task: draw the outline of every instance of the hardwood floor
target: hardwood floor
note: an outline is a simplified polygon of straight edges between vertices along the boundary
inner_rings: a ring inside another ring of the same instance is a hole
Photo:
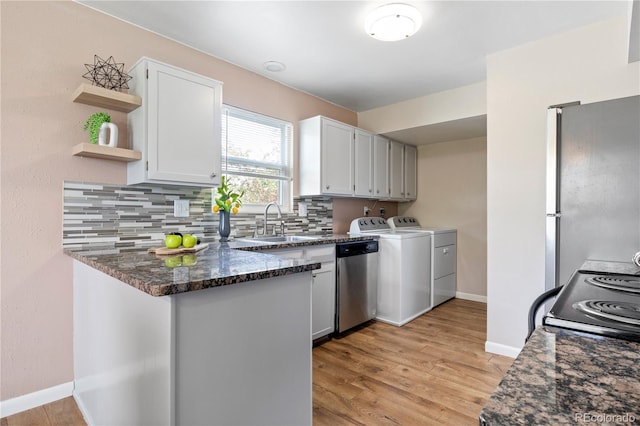
[[[82,415],[72,397],[68,397],[63,399],[10,416],[0,419],[0,426],[82,426],[86,425]]]
[[[512,362],[511,358],[485,353],[484,348],[486,337],[486,304],[454,299],[402,327],[396,327],[379,322],[374,322],[342,338],[329,341],[313,349],[313,377],[314,425],[382,425],[387,424],[410,425],[477,425],[479,412]]]
[[[373,322],[341,338],[331,340],[313,349],[313,425],[477,425],[480,410],[512,362],[511,358],[484,353],[484,344],[486,337],[486,304],[454,299],[402,327],[396,327],[378,322]],[[29,425],[47,426],[52,425],[80,426],[86,425],[72,397],[1,419],[0,426]]]

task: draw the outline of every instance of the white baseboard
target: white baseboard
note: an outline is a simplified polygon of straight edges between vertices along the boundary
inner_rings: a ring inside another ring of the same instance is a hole
[[[72,381],[31,393],[20,396],[3,401],[0,401],[0,418],[2,418],[24,411],[47,404],[51,402],[71,396],[74,388],[74,383]]]
[[[486,304],[487,302],[487,296],[478,295],[467,293],[460,292],[456,292],[456,298],[473,301],[484,303]]]
[[[513,358],[517,357],[521,350],[521,348],[513,347],[505,345],[487,341],[485,343],[485,352],[487,352],[505,356]]]

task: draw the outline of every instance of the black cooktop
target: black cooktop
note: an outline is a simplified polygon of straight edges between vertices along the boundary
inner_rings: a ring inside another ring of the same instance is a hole
[[[605,271],[597,271],[580,269],[574,273],[570,280],[559,294],[556,301],[547,315],[543,318],[543,324],[601,335],[636,341],[640,341],[640,275],[636,275],[632,266],[621,270],[634,273],[633,275],[615,273],[611,268],[601,268]]]

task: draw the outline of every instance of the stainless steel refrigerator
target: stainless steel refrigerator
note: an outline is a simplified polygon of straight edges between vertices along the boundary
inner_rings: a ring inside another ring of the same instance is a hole
[[[573,272],[587,259],[630,262],[634,254],[640,250],[640,95],[619,99],[582,105],[576,104],[559,107],[551,107],[548,111],[547,166],[547,206],[545,286],[547,290],[566,283]]]

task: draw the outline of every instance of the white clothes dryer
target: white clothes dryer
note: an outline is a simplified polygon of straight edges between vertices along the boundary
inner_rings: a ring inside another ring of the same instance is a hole
[[[393,231],[384,218],[376,217],[363,217],[352,220],[349,235],[377,236],[379,245],[378,268],[378,277],[377,320],[397,326],[402,326],[431,309],[431,263],[424,260],[431,257],[432,235],[427,233],[404,230]]]
[[[457,288],[457,229],[444,227],[422,227],[416,218],[407,216],[393,216],[387,221],[390,227],[396,231],[402,231],[423,232],[432,235],[432,246],[430,251],[431,259],[431,306],[435,307],[456,296]]]

